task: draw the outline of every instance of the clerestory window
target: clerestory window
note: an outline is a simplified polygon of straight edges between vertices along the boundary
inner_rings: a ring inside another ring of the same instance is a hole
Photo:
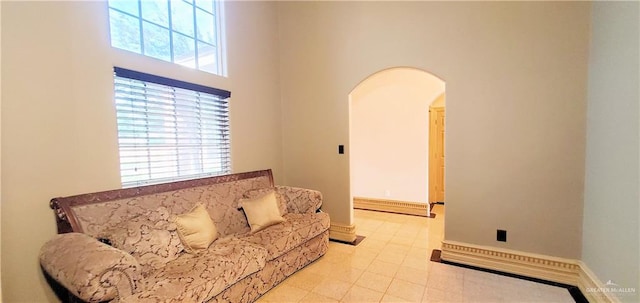
[[[218,75],[225,76],[224,52],[222,40],[222,5],[221,1],[203,0],[109,0],[109,11],[111,42],[113,47],[193,68]]]

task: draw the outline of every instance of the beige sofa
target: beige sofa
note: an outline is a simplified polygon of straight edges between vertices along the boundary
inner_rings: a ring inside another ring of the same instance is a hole
[[[59,233],[41,248],[40,262],[47,278],[69,290],[69,299],[95,302],[109,301],[120,302],[252,302],[289,276],[326,253],[328,246],[329,215],[319,211],[323,198],[318,191],[274,185],[271,170],[252,172],[73,196],[53,199],[50,204],[55,213]],[[207,249],[189,254],[176,235],[174,215],[188,212],[198,203],[202,203],[217,228],[219,236]],[[238,205],[239,199],[258,196],[275,189],[279,209],[285,221],[252,233],[244,212]],[[101,242],[113,241],[117,233],[129,241],[106,244]]]

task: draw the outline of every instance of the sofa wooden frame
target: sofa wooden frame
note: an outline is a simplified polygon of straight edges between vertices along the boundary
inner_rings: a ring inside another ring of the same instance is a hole
[[[194,187],[230,182],[266,176],[270,181],[270,186],[274,186],[274,181],[271,169],[211,177],[190,180],[128,188],[105,191],[64,197],[59,197],[51,199],[50,206],[54,211],[56,219],[57,231],[59,234],[73,232],[84,232],[81,226],[78,222],[72,209],[73,206],[85,205],[106,202],[114,200],[123,199],[152,194],[177,190]]]

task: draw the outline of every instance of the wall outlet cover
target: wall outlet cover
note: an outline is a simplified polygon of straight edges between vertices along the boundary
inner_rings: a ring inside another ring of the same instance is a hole
[[[505,230],[497,230],[497,235],[496,240],[502,242],[506,242],[507,240],[507,231]]]

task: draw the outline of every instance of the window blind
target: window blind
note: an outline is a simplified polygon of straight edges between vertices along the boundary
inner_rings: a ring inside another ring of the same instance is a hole
[[[231,169],[230,152],[230,136],[228,106],[230,92],[130,70],[115,68],[114,83],[122,186],[128,187],[204,177],[229,173]]]

